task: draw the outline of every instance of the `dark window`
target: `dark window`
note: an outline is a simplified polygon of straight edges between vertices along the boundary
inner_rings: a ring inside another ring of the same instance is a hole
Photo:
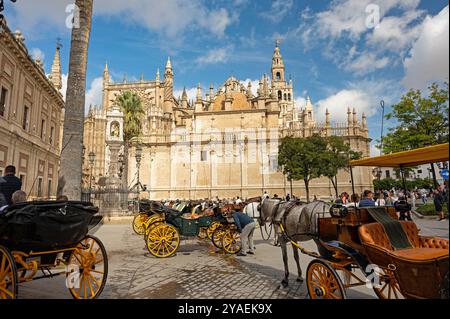
[[[287,99],[287,94],[285,92],[284,97],[285,102]]]
[[[52,181],[50,178],[48,181],[48,188],[47,195],[48,193],[48,198],[50,198],[52,194]]]
[[[4,116],[6,108],[6,100],[8,91],[4,88],[2,86],[0,97],[0,116]]]
[[[49,143],[53,145],[54,132],[54,128],[52,125],[50,132]]]
[[[281,100],[282,98],[282,92],[280,91],[278,91],[278,99]]]
[[[42,197],[42,182],[43,180],[40,176],[38,179],[37,194],[38,197]]]
[[[386,170],[386,178],[390,178],[390,171],[388,170]]]
[[[422,174],[422,170],[418,170],[417,172],[418,174]]]
[[[22,183],[22,188],[25,183],[25,175],[24,174],[20,174],[19,177],[19,178]]]
[[[201,151],[201,161],[207,161],[207,151]]]
[[[41,131],[40,135],[41,139],[43,139],[45,134],[45,125],[46,121],[45,120],[41,120]]]
[[[276,80],[279,81],[281,80],[281,74],[282,73],[278,72],[276,74]]]
[[[28,124],[29,108],[30,107],[25,106],[24,109],[23,117],[22,128],[25,130],[27,130]]]
[[[288,93],[288,101],[291,101],[291,95],[292,94]]]

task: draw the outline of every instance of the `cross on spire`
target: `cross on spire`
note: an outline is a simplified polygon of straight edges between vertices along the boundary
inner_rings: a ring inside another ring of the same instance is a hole
[[[57,50],[60,50],[63,46],[61,42],[62,39],[59,37],[56,39],[56,46]]]
[[[281,39],[280,38],[276,38],[275,42],[275,46],[278,48],[281,43]]]

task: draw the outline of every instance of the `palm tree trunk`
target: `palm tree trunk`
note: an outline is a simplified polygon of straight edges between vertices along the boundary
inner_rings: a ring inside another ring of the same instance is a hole
[[[306,197],[307,203],[310,203],[310,199],[309,186],[309,181],[308,179],[304,179],[305,188],[306,192]]]
[[[129,159],[128,161],[129,151],[129,141],[126,140],[124,143],[124,161],[123,180],[123,188],[127,190],[128,190],[129,186],[128,175],[128,165]]]
[[[81,194],[83,133],[85,100],[87,60],[93,7],[93,0],[76,0],[75,3],[79,10],[79,27],[73,27],[72,31],[70,57],[67,88],[65,110],[63,139],[59,177],[59,183],[63,185],[59,190],[60,194],[65,194],[70,200],[81,200]]]

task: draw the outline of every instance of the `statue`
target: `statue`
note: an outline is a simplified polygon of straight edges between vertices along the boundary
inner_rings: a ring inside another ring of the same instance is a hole
[[[110,135],[113,137],[118,137],[120,136],[119,127],[119,123],[115,122],[114,121],[111,125],[111,130]]]

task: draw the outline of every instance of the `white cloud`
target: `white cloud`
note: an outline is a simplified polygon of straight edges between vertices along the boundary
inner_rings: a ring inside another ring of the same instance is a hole
[[[276,0],[272,2],[272,4],[271,8],[269,11],[261,13],[261,16],[275,23],[277,23],[281,22],[284,17],[289,13],[292,8],[294,3],[293,0]]]
[[[245,86],[246,89],[248,87],[248,83],[251,82],[251,89],[253,96],[255,96],[257,95],[257,91],[259,86],[259,81],[261,80],[257,80],[247,79],[243,81],[240,82]]]
[[[384,68],[395,63],[400,63],[413,42],[417,39],[421,28],[420,24],[424,17],[424,11],[417,8],[421,0],[333,0],[326,10],[315,13],[308,7],[301,12],[301,19],[298,28],[290,30],[284,37],[301,40],[305,50],[314,46],[320,46],[324,56],[332,61],[344,70],[360,75],[364,75]],[[377,9],[379,14],[378,22],[375,16],[373,9]]]
[[[229,47],[225,47],[227,48],[223,48],[213,49],[209,51],[204,55],[197,58],[196,62],[201,65],[211,64],[222,63],[227,62],[229,57],[229,51],[232,49]]]
[[[363,75],[379,69],[382,69],[387,66],[390,61],[390,59],[386,56],[378,58],[376,54],[368,52],[364,52],[355,59],[348,61],[343,64],[345,69],[359,75]]]
[[[30,50],[30,54],[31,56],[34,60],[39,59],[43,62],[44,62],[45,56],[44,52],[41,49],[37,48],[33,48]]]
[[[100,106],[102,103],[102,99],[103,81],[102,77],[98,77],[91,81],[90,87],[87,91],[86,93],[85,104],[85,111],[87,112],[89,108],[90,105]]]
[[[306,105],[306,98],[304,97],[297,97],[295,100],[295,106],[297,109],[301,109],[305,107]]]
[[[225,8],[211,9],[202,0],[167,0],[163,1],[157,0],[94,0],[94,15],[118,18],[123,23],[139,25],[173,39],[181,35],[188,29],[202,30],[219,37],[224,36],[226,28],[238,19],[238,14],[230,14]],[[59,32],[63,30],[70,32],[66,27],[66,20],[69,15],[66,11],[67,5],[73,4],[73,0],[42,0],[38,1],[18,1],[13,9],[15,14],[12,20],[24,30],[31,33],[40,32],[44,29],[56,28]]]
[[[423,24],[421,34],[413,46],[410,52],[410,56],[404,61],[405,72],[405,76],[402,82],[408,88],[424,89],[431,81],[441,81],[448,80],[449,76],[449,6],[446,6],[440,13],[433,17],[427,16]]]
[[[347,118],[347,109],[350,108],[352,112],[354,107],[360,118],[363,111],[369,117],[377,112],[370,104],[370,98],[365,91],[354,89],[344,89],[316,103],[317,106],[315,111],[316,117],[319,121],[323,121],[325,117],[326,109],[330,112],[331,119],[335,122],[346,122]]]

